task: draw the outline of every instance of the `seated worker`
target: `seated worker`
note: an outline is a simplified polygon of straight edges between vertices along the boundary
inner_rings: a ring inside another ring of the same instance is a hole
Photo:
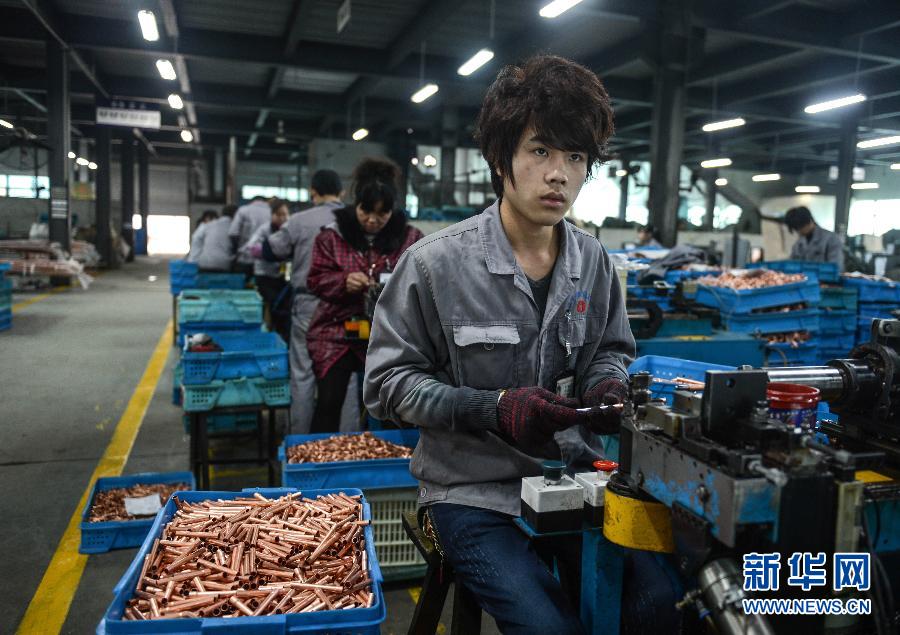
[[[210,222],[218,218],[218,213],[213,210],[205,210],[199,218],[194,232],[191,238],[190,251],[186,259],[187,262],[197,262],[198,257],[205,233],[206,225]]]
[[[834,233],[824,229],[816,223],[809,209],[805,207],[796,207],[788,210],[785,215],[784,221],[792,232],[797,232],[800,236],[792,248],[789,259],[811,262],[829,262],[837,264],[841,273],[844,269],[844,260],[843,245],[841,239]]]
[[[289,312],[278,311],[276,305],[287,284],[281,269],[280,263],[269,262],[262,257],[262,243],[279,230],[289,217],[289,207],[287,201],[276,198],[269,202],[271,211],[269,223],[259,226],[253,233],[248,241],[240,251],[241,255],[250,254],[253,258],[253,270],[256,286],[262,298],[268,314],[269,327],[280,335],[285,342],[289,340]],[[288,318],[278,317],[285,313]]]
[[[419,230],[407,224],[405,213],[398,208],[400,168],[387,159],[365,159],[356,168],[353,175],[354,187],[354,204],[333,211],[335,221],[323,229],[315,239],[307,282],[309,291],[319,297],[320,301],[311,320],[307,337],[309,352],[317,382],[317,397],[311,433],[338,431],[342,406],[352,374],[363,370],[368,339],[350,340],[345,330],[345,322],[357,318],[366,318],[367,291],[391,272],[405,250],[424,235]]]
[[[638,247],[663,249],[663,245],[656,239],[656,228],[652,225],[645,225],[638,228]]]
[[[607,155],[607,141],[614,129],[609,95],[596,75],[581,65],[555,56],[536,56],[520,66],[506,66],[487,91],[474,133],[491,171],[492,184],[499,200],[481,214],[431,235],[410,248],[398,264],[377,305],[366,363],[364,401],[373,417],[419,426],[421,435],[409,468],[420,482],[419,499],[445,561],[504,633],[584,633],[577,612],[524,533],[513,524],[520,511],[521,478],[541,474],[544,459],[562,459],[570,472],[591,471],[591,462],[603,456],[598,435],[619,432],[620,412],[615,407],[581,412],[579,408],[622,403],[627,396],[627,366],[636,352],[623,297],[610,257],[597,239],[563,220],[586,180]],[[662,610],[655,616],[663,633],[667,623]]]
[[[201,228],[203,233],[197,240],[196,260],[199,270],[211,272],[227,272],[231,270],[233,260],[232,243],[228,233],[237,206],[227,205],[222,210],[222,216],[209,222]],[[194,245],[192,244],[191,256],[194,257]]]

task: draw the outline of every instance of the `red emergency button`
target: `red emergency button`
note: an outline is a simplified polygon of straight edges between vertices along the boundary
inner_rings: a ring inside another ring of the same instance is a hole
[[[609,460],[598,460],[593,463],[593,466],[596,470],[608,473],[617,470],[619,466],[617,462]]]

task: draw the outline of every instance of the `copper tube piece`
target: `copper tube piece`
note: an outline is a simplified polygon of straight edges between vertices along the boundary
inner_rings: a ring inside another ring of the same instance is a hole
[[[248,616],[253,616],[253,611],[247,606],[237,598],[233,596],[229,598],[229,602],[244,614]]]

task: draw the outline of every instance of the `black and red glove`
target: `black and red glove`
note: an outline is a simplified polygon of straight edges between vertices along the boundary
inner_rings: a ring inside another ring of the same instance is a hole
[[[628,388],[621,380],[614,378],[606,378],[585,393],[582,403],[586,407],[611,406],[624,403],[629,394]],[[621,409],[615,408],[609,408],[598,413],[597,424],[592,427],[592,431],[598,434],[618,434],[621,423]]]
[[[599,412],[578,412],[579,404],[576,400],[560,396],[540,387],[526,387],[509,390],[500,397],[497,407],[499,429],[524,451],[530,453],[539,452],[548,442],[552,441],[554,433],[579,425],[586,425],[593,428],[600,423]]]

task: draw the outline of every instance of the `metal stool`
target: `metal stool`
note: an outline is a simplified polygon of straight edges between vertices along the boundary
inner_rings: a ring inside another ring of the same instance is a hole
[[[437,629],[450,584],[455,582],[455,575],[451,566],[441,562],[441,557],[432,540],[426,535],[421,521],[424,514],[424,507],[416,511],[404,512],[402,519],[402,524],[408,536],[425,559],[427,567],[411,624],[408,631],[408,635],[433,635]],[[474,635],[480,633],[481,623],[481,609],[470,591],[462,584],[454,583],[453,605],[450,631],[451,635]]]

